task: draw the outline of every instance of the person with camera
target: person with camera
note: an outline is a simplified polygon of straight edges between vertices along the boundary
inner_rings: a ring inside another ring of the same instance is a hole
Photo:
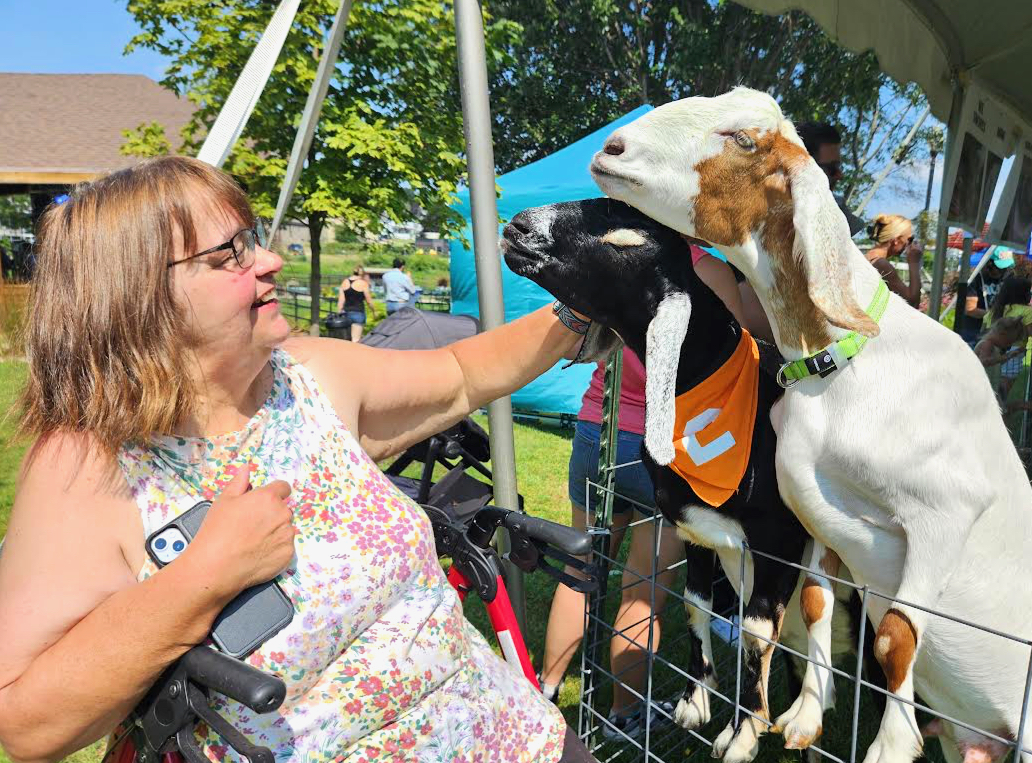
[[[230,176],[194,159],[161,156],[81,186],[42,217],[27,323],[28,378],[23,396],[23,429],[36,438],[23,463],[0,570],[0,742],[15,761],[55,761],[113,731],[164,669],[207,637],[219,612],[244,589],[273,578],[295,609],[292,620],[246,658],[251,665],[282,677],[288,692],[278,711],[260,716],[224,697],[214,698],[218,712],[282,762],[326,763],[344,759],[445,761],[482,759],[507,763],[580,763],[593,760],[554,706],[498,657],[467,620],[437,558],[430,521],[420,508],[397,490],[375,464],[543,374],[582,338],[548,308],[449,346],[429,351],[392,351],[314,337],[293,337],[275,299],[275,276],[282,266],[242,190]],[[145,540],[203,499],[214,501],[197,534],[177,558],[159,569],[145,551]],[[212,760],[228,759],[217,737],[207,730],[198,742]]]

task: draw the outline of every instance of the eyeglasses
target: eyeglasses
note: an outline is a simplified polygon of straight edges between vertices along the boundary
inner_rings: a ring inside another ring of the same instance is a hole
[[[168,268],[220,251],[229,250],[232,253],[212,266],[216,268],[223,268],[233,259],[240,271],[245,271],[254,264],[256,245],[267,248],[267,238],[265,226],[259,218],[252,227],[240,230],[229,240],[221,244],[203,251],[167,264]]]
[[[825,173],[829,178],[834,178],[841,175],[841,160],[829,161],[831,162],[818,163],[818,165]]]

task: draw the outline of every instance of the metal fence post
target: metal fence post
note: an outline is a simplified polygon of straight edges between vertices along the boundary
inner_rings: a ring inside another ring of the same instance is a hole
[[[867,620],[868,596],[869,587],[865,585],[863,589],[861,614],[857,648],[857,659],[854,679],[855,683],[851,733],[850,763],[855,763],[856,757],[861,681]],[[828,659],[830,665],[831,659],[829,654]]]
[[[593,524],[596,529],[593,561],[596,565],[600,580],[597,590],[589,596],[586,620],[588,626],[582,654],[582,697],[586,697],[589,707],[593,712],[588,715],[591,730],[588,747],[594,747],[597,724],[593,723],[597,700],[597,672],[594,668],[600,657],[601,622],[604,618],[608,585],[610,528],[612,517],[613,495],[618,436],[618,414],[622,367],[622,351],[615,351],[606,361],[603,385],[603,405],[599,447],[598,486],[595,491],[596,507]],[[583,713],[580,734],[585,734]]]
[[[1015,746],[1015,763],[1021,763],[1021,752],[1023,744],[1023,737],[1026,724],[1026,716],[1028,709],[1030,698],[1030,688],[1032,688],[1032,649],[1030,649],[1030,657],[1027,672],[1018,731]]]

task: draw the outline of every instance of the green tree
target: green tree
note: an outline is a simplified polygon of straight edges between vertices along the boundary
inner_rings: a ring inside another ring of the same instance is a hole
[[[827,120],[841,125],[844,139],[845,190],[856,195],[868,186],[879,165],[884,164],[920,109],[912,108],[923,96],[914,88],[901,88],[880,72],[874,53],[852,54],[827,37],[815,22],[799,11],[771,17],[722,0],[540,0],[492,0],[491,13],[518,24],[521,31],[506,51],[509,64],[499,67],[492,80],[495,154],[500,173],[545,156],[643,104],[657,105],[692,95],[713,96],[740,84],[771,93],[794,121]]]
[[[141,123],[135,130],[129,129],[121,131],[125,141],[119,150],[122,155],[135,156],[144,158],[170,154],[172,146],[166,135],[164,126],[160,122],[153,121],[149,123]]]
[[[31,214],[32,210],[30,198],[27,194],[15,194],[17,195],[0,196],[0,227],[27,230],[31,228]]]
[[[452,7],[437,0],[383,0],[354,3],[339,60],[288,216],[308,226],[312,255],[310,294],[320,294],[320,236],[330,217],[352,230],[378,231],[387,220],[409,221],[413,206],[427,211],[453,229],[461,222],[449,206],[464,171],[463,142]],[[198,106],[188,131],[186,152],[198,145],[205,129],[212,124],[277,5],[269,0],[224,0],[202,3],[191,0],[129,0],[127,7],[142,30],[127,47],[156,50],[171,61],[162,84],[189,98]],[[241,180],[260,214],[270,215],[274,209],[299,120],[315,76],[322,47],[338,5],[337,0],[308,0],[302,3],[270,79],[225,168]],[[491,60],[514,26],[505,21],[485,24]],[[312,320],[317,322],[318,304],[313,299]]]

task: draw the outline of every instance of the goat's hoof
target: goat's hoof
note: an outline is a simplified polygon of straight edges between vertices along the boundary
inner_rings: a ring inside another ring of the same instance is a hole
[[[902,735],[896,739],[886,739],[891,735],[886,733],[883,727],[879,732],[870,746],[864,759],[864,763],[911,763],[921,752],[921,739],[912,739],[906,738]]]
[[[752,717],[745,717],[742,721],[730,744],[723,755],[723,763],[749,763],[754,760],[759,750],[759,740],[766,728],[764,723]]]
[[[774,727],[785,739],[785,749],[796,750],[808,749],[822,734],[822,716],[819,710],[815,713],[808,710],[808,703],[797,700],[788,711],[777,718]]]
[[[693,684],[690,694],[686,693],[678,702],[674,712],[674,720],[677,725],[688,730],[695,730],[707,724],[711,717],[709,692],[701,686]]]
[[[723,758],[724,754],[730,745],[734,735],[734,725],[732,719],[714,741],[711,750],[711,757],[717,759]]]

